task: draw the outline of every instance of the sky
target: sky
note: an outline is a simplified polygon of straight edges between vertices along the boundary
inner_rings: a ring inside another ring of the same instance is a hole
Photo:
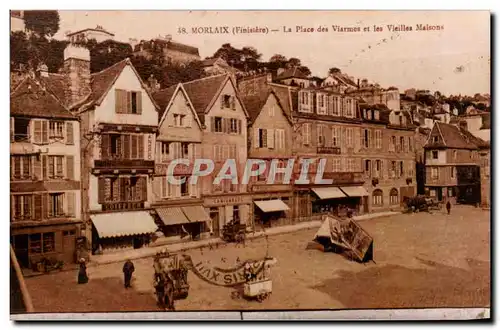
[[[115,40],[128,42],[129,38],[149,39],[170,34],[174,40],[198,47],[202,58],[210,56],[225,42],[235,47],[252,46],[262,54],[263,61],[275,54],[282,54],[288,58],[297,56],[316,76],[325,77],[330,67],[339,67],[343,72],[360,79],[365,78],[386,87],[395,86],[402,90],[410,88],[438,90],[446,95],[454,94],[471,95],[478,93],[490,93],[490,13],[486,11],[259,11],[60,11],[60,30],[55,38],[64,38],[65,32],[100,26],[115,34]],[[235,27],[260,27],[269,29],[268,34],[191,34],[192,27],[215,27],[228,26],[230,31]],[[362,32],[333,32],[332,25],[347,27],[359,27]],[[416,24],[442,26],[440,30],[416,31]],[[388,25],[412,27],[413,31],[389,31]],[[315,32],[296,32],[297,26],[312,28]],[[381,26],[384,31],[374,32],[373,25]],[[328,28],[328,32],[317,32],[319,27]],[[189,34],[177,33],[182,26]],[[284,33],[284,28],[290,28],[292,32]],[[363,32],[367,26],[371,30]]]

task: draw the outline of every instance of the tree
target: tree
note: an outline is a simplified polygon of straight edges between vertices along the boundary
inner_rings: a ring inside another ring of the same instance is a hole
[[[288,66],[293,68],[294,67],[300,67],[302,66],[301,61],[300,59],[296,58],[290,58],[288,61]]]
[[[333,67],[331,68],[330,68],[328,72],[330,74],[328,75],[336,74],[340,74],[341,72],[341,70],[339,68]]]
[[[11,71],[20,67],[20,65],[28,65],[30,58],[29,48],[27,36],[23,31],[19,31],[11,33],[10,38],[10,51],[11,67]]]
[[[132,57],[132,48],[130,44],[126,43],[119,42],[112,40],[107,40],[99,43],[92,39],[86,42],[86,47],[89,49],[91,58],[91,72],[98,72],[128,57]]]
[[[300,66],[298,67],[301,72],[308,76],[311,75],[311,72],[309,68],[305,66]]]
[[[24,12],[24,20],[26,29],[36,34],[40,37],[51,37],[57,33],[59,29],[59,25],[60,19],[59,14],[57,10],[29,10]]]
[[[205,77],[205,72],[201,61],[192,61],[185,65],[178,64],[174,63],[169,64],[162,68],[161,73],[160,79],[158,79],[161,86],[164,88],[180,83],[182,83],[198,79]]]
[[[270,63],[284,63],[288,62],[287,58],[284,56],[280,54],[274,54],[269,60]]]

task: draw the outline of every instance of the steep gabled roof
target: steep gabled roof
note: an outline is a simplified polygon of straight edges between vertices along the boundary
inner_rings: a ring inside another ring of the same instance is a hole
[[[482,147],[488,143],[477,137],[476,137],[466,130],[458,127],[454,125],[447,124],[440,122],[436,122],[433,127],[432,131],[437,130],[440,134],[443,140],[439,142],[434,142],[430,140],[431,133],[429,136],[429,138],[424,147],[427,148],[442,147],[458,149],[468,149],[472,150],[477,148]]]
[[[159,126],[164,121],[169,110],[175,97],[179,92],[183,94],[186,98],[188,105],[192,112],[194,117],[200,128],[202,126],[197,113],[187,93],[181,82],[176,85],[170,86],[169,88],[159,91],[153,96],[157,98],[160,108],[159,113]]]
[[[182,84],[194,108],[198,115],[199,120],[203,125],[205,122],[205,115],[210,109],[212,105],[221,92],[227,81],[230,81],[233,86],[236,93],[236,96],[241,105],[243,110],[248,118],[248,114],[243,103],[238,94],[238,90],[235,84],[228,74],[222,74],[207,77],[184,83]]]
[[[30,77],[26,77],[11,94],[10,105],[10,114],[16,116],[23,116],[39,118],[46,118],[75,119],[77,118],[60,102],[60,100],[49,91],[43,82],[34,79]]]
[[[48,73],[48,77],[41,76],[40,79],[53,94],[58,98],[61,103],[64,103],[66,99],[65,91],[68,87],[68,79],[69,79],[66,75],[53,73]]]
[[[270,85],[268,89],[263,89],[261,93],[250,95],[242,96],[242,100],[248,112],[249,116],[250,123],[252,123],[257,119],[268,99],[272,95],[276,97],[277,103],[287,120],[291,123],[291,120],[289,115],[286,111],[280,100],[280,98]],[[288,98],[284,98],[282,102],[289,103]]]

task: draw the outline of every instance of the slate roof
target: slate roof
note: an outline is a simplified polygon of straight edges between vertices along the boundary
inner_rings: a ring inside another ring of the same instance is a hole
[[[444,141],[434,142],[430,141],[423,147],[427,148],[442,147],[458,149],[468,149],[472,150],[480,147],[484,147],[488,145],[487,142],[473,135],[468,131],[464,129],[454,125],[447,124],[440,122],[436,122],[434,125],[433,130],[438,130]]]
[[[159,121],[162,118],[167,106],[174,95],[175,90],[178,86],[178,84],[169,87],[165,89],[160,90],[154,93],[152,96],[155,101],[158,104],[159,108],[158,113]]]
[[[42,118],[76,119],[76,118],[46,86],[43,82],[30,77],[28,77],[11,93],[10,106],[10,114],[16,116],[22,116]]]
[[[40,80],[44,82],[46,87],[58,98],[61,103],[64,103],[66,98],[65,91],[68,85],[68,78],[66,75],[53,73],[49,73],[47,77],[40,76]]]
[[[294,68],[287,69],[276,77],[276,81],[292,78],[308,79],[308,76],[304,73],[297,67],[292,67]]]
[[[228,78],[227,74],[222,75],[217,75],[203,78],[184,83],[183,82],[183,86],[195,109],[197,113],[201,123],[204,124],[205,120],[205,113],[210,103],[213,99],[222,86],[222,85]]]

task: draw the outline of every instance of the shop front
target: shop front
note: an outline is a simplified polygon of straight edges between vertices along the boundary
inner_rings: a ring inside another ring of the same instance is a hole
[[[253,230],[253,223],[251,213],[252,197],[248,194],[236,194],[232,195],[226,194],[225,195],[215,196],[206,196],[204,199],[204,205],[206,213],[210,216],[210,220],[208,224],[208,229],[212,235],[218,237],[222,235],[223,226],[233,220],[239,220],[240,224],[245,224],[249,230]]]
[[[137,249],[150,244],[153,234],[159,229],[149,211],[144,210],[143,211],[113,212],[93,214],[90,217],[93,223],[92,230],[92,253],[95,254],[103,253],[108,250]]]
[[[210,221],[210,216],[205,210],[202,205],[191,205],[187,206],[158,206],[154,207],[155,215],[159,221],[156,222],[163,233],[169,240],[182,239],[187,237],[190,239],[197,240],[203,238],[208,230],[207,222],[208,224]]]
[[[286,203],[280,199],[270,199],[266,200],[254,200],[254,223],[259,225],[265,228],[273,227],[283,225],[287,225],[287,212],[291,210]]]
[[[368,198],[369,194],[367,190],[362,186],[341,186],[340,189],[347,197],[344,205],[349,209],[355,211],[355,214],[363,214],[369,212],[368,205]]]
[[[339,216],[345,215],[347,208],[347,204],[349,197],[345,193],[341,191],[339,187],[320,187],[316,188],[310,188],[313,194],[311,204],[312,202],[312,214],[321,214],[330,213]]]
[[[67,264],[76,263],[76,240],[80,233],[80,222],[66,222],[64,223],[48,223],[42,226],[38,224],[33,226],[11,227],[11,244],[13,247],[19,263],[22,268],[31,268],[35,269],[37,264],[44,258],[56,261],[62,261]]]

